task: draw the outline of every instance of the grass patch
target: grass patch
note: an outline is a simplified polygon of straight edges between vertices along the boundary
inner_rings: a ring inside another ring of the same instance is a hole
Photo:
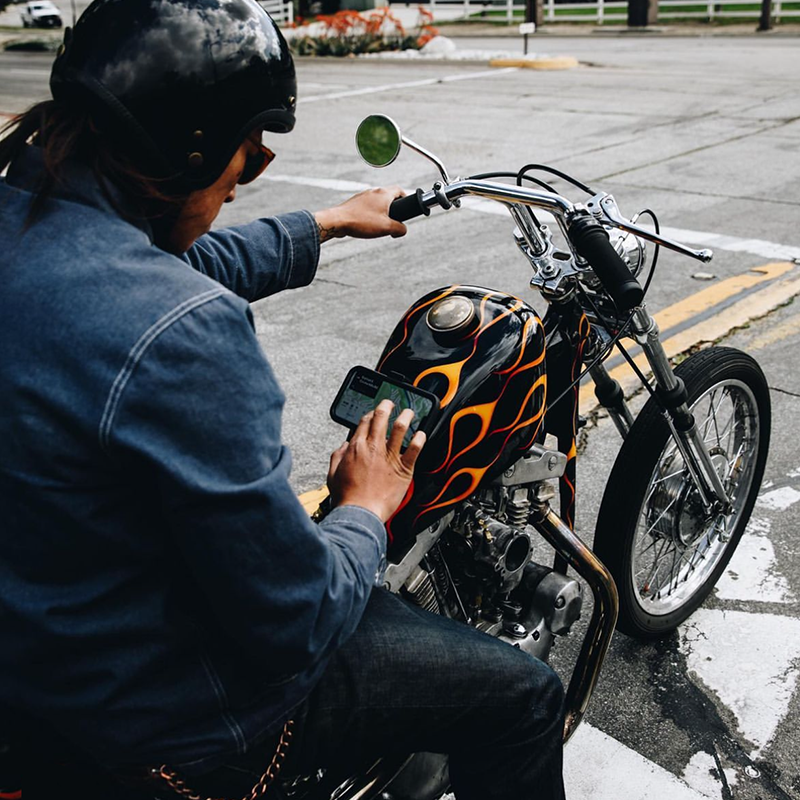
[[[661,8],[658,18],[658,22],[705,24],[709,21],[715,24],[725,25],[732,22],[739,23],[742,19],[731,19],[747,15],[747,19],[752,19],[752,12],[761,12],[761,4],[757,2],[742,4],[723,3],[714,3],[714,14],[724,14],[727,18],[714,17],[713,21],[705,17],[686,18],[680,15],[687,13],[707,14],[709,4],[703,3],[677,7],[667,6]],[[596,24],[597,8],[570,8],[557,5],[554,8],[555,22],[561,17],[586,17],[585,22]],[[468,21],[504,24],[508,18],[505,8],[487,8],[471,14]],[[606,8],[604,12],[604,24],[618,24],[627,22],[627,12],[625,8]],[[786,2],[781,4],[781,11],[800,11],[800,2]],[[524,21],[525,11],[515,9],[512,16],[513,23]],[[569,22],[582,23],[581,19],[570,19]],[[773,18],[778,13],[773,5]],[[793,18],[783,18],[787,22],[793,22]],[[552,23],[554,20],[545,20],[544,24]]]

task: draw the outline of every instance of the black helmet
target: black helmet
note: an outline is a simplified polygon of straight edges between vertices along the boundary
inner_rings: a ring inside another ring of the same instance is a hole
[[[220,176],[244,139],[257,128],[280,133],[291,131],[295,123],[296,79],[292,57],[278,28],[256,0],[95,0],[80,17],[73,32],[67,29],[63,45],[53,65],[50,84],[54,100],[86,106],[101,117],[103,130],[122,142],[153,176],[168,178],[177,190],[189,191],[207,187]]]

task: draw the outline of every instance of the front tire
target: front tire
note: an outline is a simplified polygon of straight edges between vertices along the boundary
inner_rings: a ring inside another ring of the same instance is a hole
[[[769,389],[759,365],[747,354],[731,348],[713,347],[690,356],[674,370],[687,386],[688,403],[732,504],[730,512],[706,514],[658,402],[650,398],[630,429],[611,472],[598,516],[594,550],[615,578],[621,599],[617,629],[636,638],[656,638],[674,631],[708,596],[733,554],[747,524],[760,487],[768,451],[771,415]]]

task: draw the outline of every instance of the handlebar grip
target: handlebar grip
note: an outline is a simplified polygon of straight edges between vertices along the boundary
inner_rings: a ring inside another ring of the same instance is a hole
[[[611,244],[607,233],[603,227],[590,216],[581,216],[574,219],[569,226],[570,238],[577,251],[590,265],[620,310],[627,311],[641,304],[644,294],[642,287]]]
[[[414,194],[408,195],[394,200],[391,204],[389,210],[389,217],[395,221],[404,222],[421,215],[430,216],[430,209],[422,203],[423,192],[422,188],[418,188]]]

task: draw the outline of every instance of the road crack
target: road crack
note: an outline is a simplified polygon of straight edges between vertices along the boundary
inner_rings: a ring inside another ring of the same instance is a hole
[[[699,191],[692,189],[688,189],[660,186],[653,184],[644,185],[626,181],[618,186],[623,186],[627,189],[633,188],[645,190],[650,190],[676,194],[725,199],[726,200],[739,200],[751,203],[763,203],[774,204],[784,206],[800,206],[800,202],[783,200],[771,198],[763,198]]]
[[[800,398],[800,393],[793,392],[789,390],[782,389],[782,388],[770,385],[768,388],[772,391],[778,392],[796,398]]]
[[[781,120],[779,124],[772,125],[732,137],[694,148],[643,164],[592,178],[591,181],[601,181],[620,176],[643,169],[669,162],[676,159],[706,151],[712,149],[735,142],[740,141],[768,132],[777,130],[793,122],[796,118]]]

